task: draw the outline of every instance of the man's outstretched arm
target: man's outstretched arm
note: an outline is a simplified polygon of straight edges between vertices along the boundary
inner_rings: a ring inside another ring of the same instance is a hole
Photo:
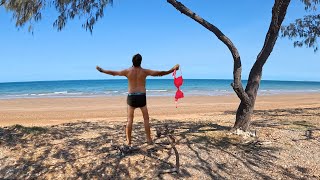
[[[115,71],[109,70],[105,70],[98,66],[96,66],[96,68],[99,72],[107,74],[114,76],[127,76],[127,71],[126,69],[121,71]]]
[[[162,76],[167,75],[171,73],[175,70],[178,70],[179,68],[179,64],[175,65],[174,67],[167,71],[161,71],[149,70],[145,70],[147,71],[147,75],[152,76]]]

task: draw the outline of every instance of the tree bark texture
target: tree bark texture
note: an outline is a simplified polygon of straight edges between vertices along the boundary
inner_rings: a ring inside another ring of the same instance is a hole
[[[241,71],[242,73],[241,61],[239,53],[237,49],[229,38],[221,32],[221,30],[198,15],[186,7],[180,2],[175,0],[167,0],[167,2],[174,6],[177,10],[194,20],[207,29],[215,34],[215,36],[227,46],[231,53],[234,61],[233,74],[233,82],[231,85],[237,95],[241,101],[236,114],[236,121],[233,128],[236,129],[248,130],[253,112],[257,94],[261,80],[263,67],[268,58],[272,51],[278,37],[279,31],[282,23],[286,14],[287,8],[291,0],[276,0],[272,9],[272,16],[269,28],[265,38],[265,41],[263,47],[257,57],[256,61],[251,69],[247,85],[244,91],[241,80]]]

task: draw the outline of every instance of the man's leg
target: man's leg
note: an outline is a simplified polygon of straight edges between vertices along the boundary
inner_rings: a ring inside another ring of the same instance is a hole
[[[147,106],[142,107],[140,108],[142,112],[144,120],[144,124],[146,135],[147,143],[150,144],[152,143],[152,140],[150,132],[149,116]]]
[[[133,120],[134,116],[134,112],[135,108],[128,105],[127,110],[127,118],[126,133],[127,144],[130,145],[131,145],[131,140],[132,136],[131,138],[132,128]]]

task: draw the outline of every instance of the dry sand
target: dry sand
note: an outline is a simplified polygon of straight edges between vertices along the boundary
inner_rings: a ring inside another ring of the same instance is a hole
[[[0,100],[0,179],[140,179],[320,179],[320,94],[293,94],[285,95],[259,96],[256,103],[251,129],[257,133],[257,137],[245,137],[232,134],[229,131],[235,119],[235,111],[239,102],[236,96],[207,97],[209,96],[187,97],[181,100],[176,109],[172,97],[148,97],[148,105],[152,126],[152,131],[156,144],[152,146],[146,146],[141,113],[137,109],[133,135],[133,142],[139,149],[133,152],[127,152],[123,147],[125,140],[124,128],[126,120],[126,110],[125,97],[81,98],[16,99],[12,100]],[[179,174],[175,173],[158,174],[159,171],[175,167],[176,158],[174,150],[165,136],[155,137],[156,132],[155,128],[164,128],[165,126],[174,131],[171,135],[175,138],[176,142],[175,146],[179,154],[180,169]]]

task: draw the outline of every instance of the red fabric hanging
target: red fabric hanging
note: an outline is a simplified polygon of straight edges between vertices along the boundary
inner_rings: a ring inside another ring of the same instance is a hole
[[[184,93],[181,91],[180,87],[182,86],[183,82],[183,80],[182,75],[178,77],[176,77],[176,71],[175,69],[173,73],[174,79],[174,83],[177,88],[177,90],[175,96],[175,102],[177,103],[178,99],[180,99],[184,97]],[[177,108],[177,104],[176,104],[176,108]]]

